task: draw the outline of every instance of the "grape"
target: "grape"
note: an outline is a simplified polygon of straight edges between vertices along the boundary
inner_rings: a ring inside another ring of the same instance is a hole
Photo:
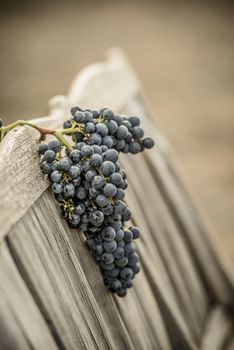
[[[40,144],[38,149],[39,153],[39,154],[43,155],[48,149],[48,145],[46,144]]]
[[[83,123],[85,121],[85,117],[84,113],[77,110],[78,111],[76,111],[73,113],[74,119],[77,123]]]
[[[69,169],[68,173],[71,178],[75,178],[81,174],[81,168],[78,166],[71,166]]]
[[[114,149],[110,149],[106,151],[104,155],[104,160],[106,160],[110,161],[114,163],[116,163],[119,157],[119,156],[118,152]]]
[[[133,283],[132,279],[128,279],[130,280],[123,280],[121,281],[122,283],[123,288],[131,288],[133,285]]]
[[[94,123],[92,122],[88,122],[85,127],[86,132],[89,134],[94,133],[96,129]]]
[[[139,126],[140,125],[140,121],[139,117],[133,116],[131,117],[129,117],[129,122],[131,123],[132,127]]]
[[[104,107],[100,109],[99,114],[99,115],[103,116],[105,111],[109,109],[108,107]]]
[[[110,215],[113,211],[113,207],[110,203],[105,207],[103,209],[103,214],[107,216],[108,215]]]
[[[129,221],[131,218],[131,212],[129,208],[125,208],[127,209],[125,210],[122,216],[122,219],[125,223],[125,221]]]
[[[92,167],[90,163],[90,161],[86,160],[83,162],[82,169],[82,171],[85,172],[89,171]]]
[[[113,120],[111,120],[106,124],[110,135],[113,135],[118,129],[118,124]]]
[[[103,189],[103,191],[104,195],[108,198],[112,197],[117,193],[117,189],[116,186],[110,183],[109,183],[105,185]]]
[[[101,154],[102,154],[102,150],[100,146],[93,144],[95,145],[92,145],[94,152],[94,153]]]
[[[96,244],[94,248],[95,252],[97,255],[101,255],[102,254],[104,250],[103,245],[102,243],[97,243],[99,244]]]
[[[58,194],[62,192],[62,185],[60,183],[56,183],[54,182],[51,187],[52,191],[56,194]]]
[[[124,237],[124,231],[121,229],[120,229],[116,231],[116,239],[115,237],[116,241],[121,241]]]
[[[110,241],[114,240],[115,236],[116,236],[116,232],[113,227],[109,226],[106,226],[102,231],[102,236],[105,241]]]
[[[128,288],[132,287],[132,280],[140,270],[139,257],[136,251],[136,245],[132,241],[140,237],[140,231],[136,226],[127,228],[125,222],[131,219],[131,212],[123,200],[128,184],[126,180],[126,174],[118,162],[120,152],[136,154],[154,146],[154,141],[149,137],[144,138],[144,131],[140,126],[140,119],[135,116],[128,118],[124,115],[116,114],[110,109],[105,107],[100,110],[81,109],[83,108],[76,106],[71,109],[72,118],[64,122],[64,129],[71,128],[68,137],[73,142],[71,151],[67,149],[57,140],[53,140],[46,144],[41,144],[38,150],[41,157],[41,168],[43,173],[49,175],[52,190],[61,207],[62,215],[67,221],[70,227],[82,230],[85,237],[87,246],[95,262],[100,267],[104,283],[110,291],[121,297],[125,296]]]
[[[133,270],[134,274],[135,274],[139,273],[140,269],[141,269],[139,263],[137,264],[132,266],[131,269]]]
[[[94,175],[97,175],[96,171],[94,170],[88,170],[85,175],[85,179],[89,182],[96,176]]]
[[[116,113],[113,117],[113,119],[119,126],[123,120],[122,119],[121,115],[117,114]]]
[[[107,146],[105,147],[110,148],[113,146],[113,141],[112,137],[111,137],[107,135],[103,137],[102,142],[103,146]]]
[[[76,195],[78,198],[78,199],[82,200],[86,198],[87,194],[85,188],[83,186],[79,186],[76,191]]]
[[[72,121],[70,120],[68,120],[63,123],[63,128],[66,129],[73,127],[72,126]]]
[[[125,280],[128,280],[132,278],[134,274],[132,269],[129,267],[124,267],[124,268],[120,270],[120,277]]]
[[[75,205],[74,211],[76,214],[81,215],[85,212],[85,205],[82,203],[78,204],[76,207]]]
[[[105,120],[109,120],[111,121],[113,119],[114,115],[113,111],[109,109],[104,109],[103,113],[102,114],[105,119]]]
[[[117,242],[117,246],[123,248],[125,245],[125,241],[122,240]]]
[[[144,147],[148,149],[152,148],[154,145],[155,144],[153,139],[149,137],[148,137],[144,139],[143,142]]]
[[[127,130],[126,126],[122,125],[120,125],[116,133],[115,132],[115,137],[120,140],[125,139],[128,133],[128,128]]]
[[[59,141],[57,140],[52,140],[52,141],[48,143],[48,149],[54,151],[56,153],[60,152],[61,150],[61,145]]]
[[[93,119],[94,117],[95,119],[99,117],[100,112],[97,110],[92,110]]]
[[[130,231],[131,231],[133,235],[133,239],[136,239],[140,237],[140,231],[138,227],[130,227]]]
[[[73,162],[74,163],[78,163],[81,159],[81,154],[79,150],[72,150],[70,154],[70,157]]]
[[[134,138],[136,139],[140,139],[144,137],[144,133],[143,129],[138,126],[136,126],[132,128],[131,132]]]
[[[117,294],[119,297],[123,297],[126,296],[127,292],[126,289],[122,288],[121,290],[117,292]]]
[[[63,190],[64,192],[64,194],[66,198],[71,197],[73,197],[75,193],[75,188],[73,184],[71,183],[65,185]]]
[[[115,266],[114,263],[106,264],[107,263],[102,263],[101,266],[104,270],[109,271],[113,270]]]
[[[112,280],[111,280],[110,284],[109,289],[114,293],[120,292],[122,288],[122,285],[119,279],[114,279]]]
[[[86,143],[84,142],[79,142],[76,144],[76,148],[80,151],[82,147],[86,145]]]
[[[105,145],[101,145],[100,148],[101,146],[102,153],[105,153],[108,149],[109,148]]]
[[[134,243],[128,243],[130,244],[125,244],[124,248],[125,254],[125,256],[129,257],[135,253],[136,251],[136,247]]]
[[[103,195],[99,194],[98,196],[97,194],[96,201],[97,205],[101,207],[105,207],[109,202],[108,198]]]
[[[83,146],[81,149],[81,153],[82,157],[87,157],[91,156],[94,152],[93,148],[91,146],[87,145]]]
[[[119,188],[118,187],[117,192],[115,196],[116,199],[119,200],[123,200],[125,196],[125,193],[123,189]]]
[[[120,215],[121,215],[125,212],[126,208],[126,204],[123,202],[119,200],[119,202],[118,200],[114,207],[114,210],[115,214]]]
[[[105,277],[113,278],[117,278],[119,275],[120,269],[119,269],[115,267],[111,270],[107,271],[105,271]]]
[[[62,171],[68,171],[70,167],[71,166],[68,158],[62,158],[58,163],[58,169]]]
[[[110,178],[110,182],[116,185],[122,184],[121,183],[122,179],[123,181],[121,174],[116,172],[112,174],[111,174]]]
[[[103,213],[99,210],[98,210],[91,212],[89,215],[89,221],[95,226],[100,226],[104,220],[104,216]]]
[[[117,248],[114,252],[113,254],[115,258],[122,258],[125,254],[125,250],[121,247],[117,247]]]
[[[62,178],[63,174],[62,176],[62,173],[56,170],[54,171],[50,174],[50,179],[51,177],[52,182],[60,182]]]
[[[75,106],[71,108],[71,114],[74,116],[75,113],[81,111],[83,111],[81,107],[77,106]]]
[[[51,167],[51,163],[49,163],[45,161],[41,163],[41,169],[44,174],[50,174],[52,171]]]
[[[95,167],[99,167],[102,164],[103,160],[101,155],[97,153],[96,153],[92,155],[91,154],[90,160],[90,164]]]
[[[129,149],[130,153],[135,154],[139,153],[141,151],[141,147],[139,143],[140,142],[134,141],[129,144]]]
[[[102,123],[100,123],[96,125],[96,132],[102,136],[104,136],[108,134],[108,129],[106,125]]]
[[[125,242],[130,243],[133,239],[133,235],[131,231],[129,230],[125,230],[124,233],[124,238]]]
[[[77,214],[72,214],[69,219],[70,223],[75,227],[77,227],[80,221],[80,216]]]
[[[131,268],[133,266],[136,265],[139,261],[139,257],[137,253],[134,253],[133,255],[129,257],[128,264]]]
[[[104,241],[103,246],[106,252],[110,252],[111,253],[115,251],[117,247],[117,244],[115,240],[111,240],[113,241]]]
[[[114,258],[113,254],[105,252],[101,255],[101,258],[102,262],[106,263],[104,264],[109,264],[113,263],[113,262],[115,258]]]
[[[115,265],[119,268],[125,267],[128,263],[128,258],[124,256],[125,257],[122,257],[118,259],[116,257],[115,261]]]
[[[117,140],[115,148],[119,151],[123,149],[125,146],[126,145],[124,140],[122,139],[118,140]]]
[[[95,176],[92,181],[92,185],[95,189],[99,189],[103,188],[103,187],[105,184],[106,183],[104,177],[102,176]]]
[[[106,176],[110,176],[113,172],[114,174],[115,169],[115,166],[113,162],[109,161],[104,161],[100,167],[100,169],[103,175]]]
[[[55,152],[51,150],[46,150],[43,157],[43,160],[49,162],[53,162],[55,160],[56,156]]]
[[[85,110],[87,111],[84,111],[85,119],[85,123],[88,123],[93,121],[93,114],[89,111]]]
[[[101,145],[102,141],[102,139],[101,135],[100,135],[97,133],[93,133],[91,136],[89,141],[92,146],[94,144]]]

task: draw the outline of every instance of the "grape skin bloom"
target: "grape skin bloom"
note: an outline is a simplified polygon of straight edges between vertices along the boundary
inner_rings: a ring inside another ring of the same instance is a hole
[[[86,238],[86,244],[93,258],[100,268],[103,277],[103,281],[108,289],[120,297],[124,297],[128,289],[132,287],[134,277],[140,270],[139,258],[134,240],[140,238],[140,230],[134,226],[127,228],[126,224],[131,218],[131,211],[124,202],[125,192],[128,186],[125,172],[119,164],[119,153],[126,153],[136,154],[154,146],[154,140],[149,137],[144,137],[144,131],[140,125],[140,119],[136,116],[127,117],[116,113],[106,107],[99,110],[89,110],[76,106],[71,109],[72,117],[64,122],[64,129],[74,128],[74,132],[67,136],[74,142],[72,151],[66,150],[65,146],[56,139],[51,141],[47,144],[43,143],[39,145],[38,151],[41,157],[41,168],[43,173],[49,176],[51,183],[51,189],[61,208],[62,214],[71,228],[80,229]]]

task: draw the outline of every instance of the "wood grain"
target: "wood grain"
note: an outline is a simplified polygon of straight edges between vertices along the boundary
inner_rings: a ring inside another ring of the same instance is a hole
[[[39,350],[49,349],[54,350],[58,349],[55,342],[45,321],[41,314],[41,310],[36,305],[32,296],[19,273],[14,261],[5,242],[0,245],[0,297],[0,349],[6,350],[10,350],[14,349],[19,350],[34,349]]]
[[[75,80],[67,96],[57,96],[51,100],[49,117],[37,119],[36,124],[59,128],[69,112],[69,108],[75,104],[91,107],[110,106],[117,111],[140,115],[147,135],[156,137],[156,149],[135,156],[121,155],[120,163],[127,171],[129,184],[126,200],[133,212],[133,223],[142,229],[142,237],[138,245],[143,270],[136,278],[134,287],[124,299],[113,297],[104,287],[99,270],[92,260],[84,244],[84,238],[81,232],[69,229],[65,221],[61,219],[54,197],[48,189],[49,181],[41,174],[37,150],[39,133],[27,127],[20,127],[8,134],[0,146],[0,166],[1,226],[0,230],[1,252],[0,279],[1,307],[0,316],[3,321],[0,330],[6,348],[26,349],[30,348],[61,349],[137,349],[141,350],[156,349],[169,350],[173,349],[188,350],[199,349],[202,341],[203,347],[211,348],[213,331],[220,328],[216,335],[217,349],[223,346],[233,326],[232,321],[223,310],[222,303],[232,313],[234,301],[234,288],[232,272],[215,246],[206,223],[194,204],[181,176],[168,143],[152,120],[145,100],[141,97],[139,83],[124,55],[115,48],[107,61],[87,68]],[[38,341],[39,334],[43,338]]]

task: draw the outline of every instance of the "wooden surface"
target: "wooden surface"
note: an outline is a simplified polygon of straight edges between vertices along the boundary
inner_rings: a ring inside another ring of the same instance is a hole
[[[143,234],[138,246],[142,264],[142,271],[136,278],[134,287],[124,299],[114,297],[104,288],[98,267],[92,261],[84,244],[82,233],[68,228],[66,222],[60,219],[59,211],[52,194],[47,188],[49,183],[40,171],[37,150],[38,133],[30,128],[22,127],[9,134],[0,146],[0,193],[2,200],[1,216],[0,285],[1,296],[0,329],[0,344],[2,349],[57,349],[200,349],[220,349],[226,346],[232,346],[231,333],[233,327],[230,315],[233,309],[234,299],[233,277],[212,240],[207,226],[191,199],[180,177],[168,143],[150,119],[150,114],[140,95],[140,86],[128,63],[120,51],[113,50],[107,62],[89,67],[75,80],[67,97],[61,96],[52,99],[50,117],[38,120],[38,124],[59,126],[73,104],[91,107],[111,106],[115,110],[141,116],[146,133],[156,138],[156,149],[136,156],[121,155],[121,163],[128,175],[129,184],[126,201],[133,211],[133,222],[141,228]]]

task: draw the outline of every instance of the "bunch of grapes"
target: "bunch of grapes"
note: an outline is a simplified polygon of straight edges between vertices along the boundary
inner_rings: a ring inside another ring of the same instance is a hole
[[[140,118],[133,116],[128,118],[119,114],[115,114],[112,110],[105,108],[99,110],[83,110],[77,106],[71,109],[72,118],[64,122],[66,133],[72,140],[71,148],[66,147],[58,140],[53,140],[47,144],[41,144],[38,149],[41,156],[41,168],[44,173],[49,175],[51,182],[51,188],[61,208],[62,214],[71,228],[78,228],[83,231],[89,251],[100,268],[104,283],[109,290],[119,296],[125,296],[128,288],[132,287],[132,281],[140,269],[139,258],[134,241],[141,235],[138,227],[127,227],[125,223],[131,219],[131,212],[124,201],[125,191],[128,185],[125,172],[121,167],[118,161],[120,152],[134,154],[153,147],[154,141],[148,137],[144,138],[144,132],[140,125]]]

